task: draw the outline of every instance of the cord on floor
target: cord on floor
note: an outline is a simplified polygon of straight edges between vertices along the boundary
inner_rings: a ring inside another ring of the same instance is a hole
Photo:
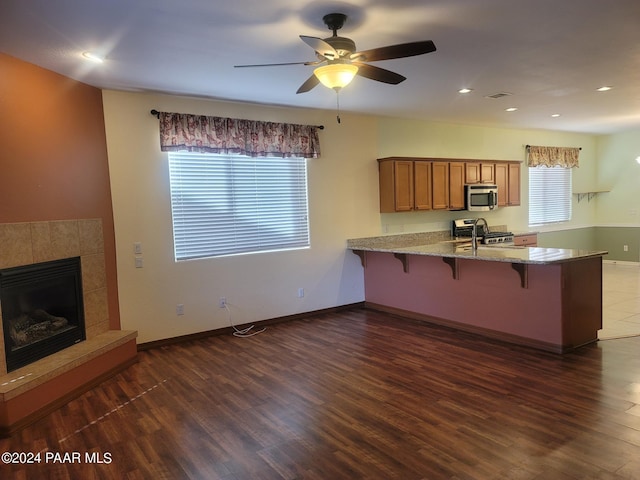
[[[256,335],[265,331],[267,327],[261,328],[263,329],[251,332],[255,325],[252,325],[244,329],[238,329],[233,323],[231,317],[231,312],[227,304],[225,302],[224,308],[226,309],[229,323],[233,329],[233,335],[237,337],[243,338],[247,338]]]

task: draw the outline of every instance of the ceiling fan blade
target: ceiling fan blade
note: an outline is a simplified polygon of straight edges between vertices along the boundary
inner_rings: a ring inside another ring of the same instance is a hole
[[[316,74],[312,74],[299,88],[296,93],[298,94],[300,93],[304,93],[309,91],[319,84],[319,79],[314,75]]]
[[[338,52],[328,43],[322,39],[315,37],[300,35],[301,39],[318,53],[328,59],[335,59],[339,57]]]
[[[235,65],[234,68],[260,67],[284,66],[293,65],[318,65],[325,61],[309,61],[305,62],[290,62],[282,63],[260,64],[255,64]]]
[[[425,41],[413,42],[376,48],[351,54],[351,59],[368,62],[408,57],[432,52],[436,50],[435,44],[430,40]]]
[[[358,70],[357,75],[377,81],[389,84],[398,84],[405,80],[406,77],[391,71],[367,64],[358,62],[352,62],[352,64],[358,66]]]

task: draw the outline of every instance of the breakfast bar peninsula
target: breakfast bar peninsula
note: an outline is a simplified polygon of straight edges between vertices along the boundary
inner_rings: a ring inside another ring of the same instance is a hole
[[[608,252],[550,248],[479,245],[474,249],[468,241],[463,243],[444,238],[408,234],[384,237],[373,237],[348,240],[347,247],[360,257],[364,268],[365,304],[369,308],[451,327],[514,343],[557,353],[565,353],[583,345],[597,341],[598,330],[602,329],[602,258]]]

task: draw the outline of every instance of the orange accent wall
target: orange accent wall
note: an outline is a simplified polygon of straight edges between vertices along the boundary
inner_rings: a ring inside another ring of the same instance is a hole
[[[110,324],[110,329],[121,329],[118,302],[114,227],[101,90],[7,55],[0,53],[0,223],[12,223],[75,219],[102,218],[103,224]]]

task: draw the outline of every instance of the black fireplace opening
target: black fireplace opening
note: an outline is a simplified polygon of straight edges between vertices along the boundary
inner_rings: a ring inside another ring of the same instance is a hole
[[[7,370],[9,372],[64,349],[86,339],[85,327],[80,256],[64,259],[4,269],[0,270],[0,298]]]

